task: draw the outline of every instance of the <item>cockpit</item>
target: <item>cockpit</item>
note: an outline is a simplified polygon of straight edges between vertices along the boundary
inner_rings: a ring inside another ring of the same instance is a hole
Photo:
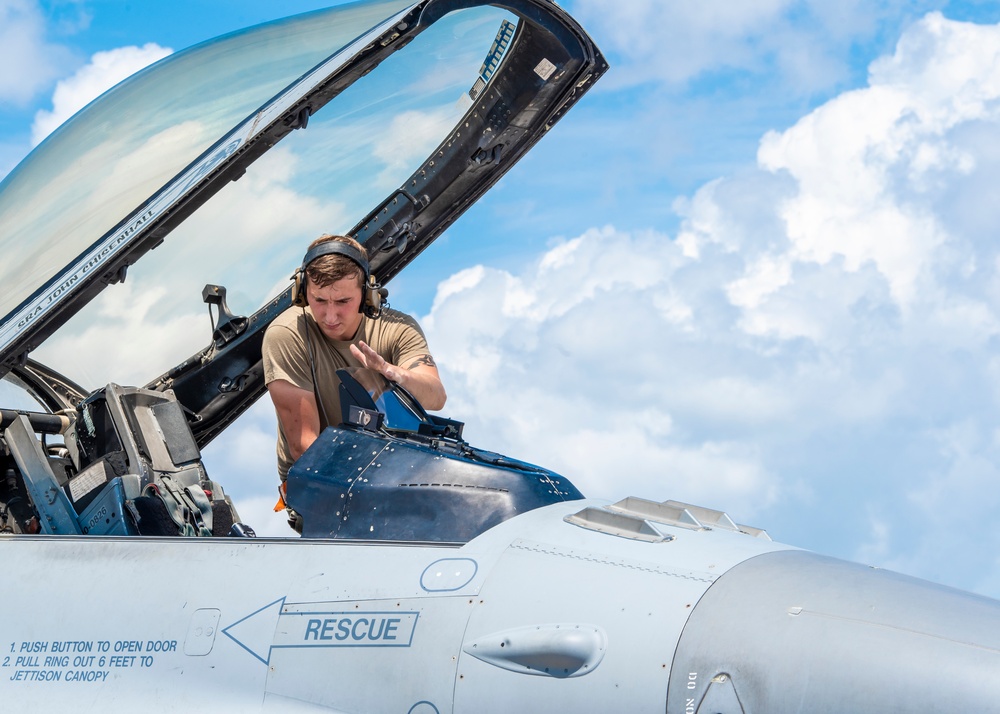
[[[428,413],[403,388],[366,369],[340,370],[341,425],[328,428],[290,470],[287,485],[287,504],[301,517],[304,537],[370,541],[464,543],[508,518],[548,504],[584,498],[567,479],[545,469],[473,447],[462,439],[463,424]],[[242,522],[222,486],[209,478],[182,408],[171,393],[110,384],[82,400],[74,415],[10,409],[0,412],[4,453],[0,454],[0,532],[61,535],[250,536],[254,529]]]
[[[165,535],[213,536],[229,535],[238,516],[222,488],[207,477],[198,448],[179,402],[169,393],[111,384],[81,399],[77,408],[54,413],[16,409],[0,411],[3,449],[0,453],[0,532],[11,533],[65,535]],[[18,385],[28,394],[28,381],[7,375],[7,392]]]

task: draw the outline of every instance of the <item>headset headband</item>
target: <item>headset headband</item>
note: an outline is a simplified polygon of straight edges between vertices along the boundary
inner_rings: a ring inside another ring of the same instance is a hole
[[[328,240],[314,247],[306,253],[302,261],[301,270],[304,272],[309,264],[320,257],[332,254],[342,255],[358,265],[364,274],[364,281],[367,285],[369,274],[369,263],[357,249],[346,243],[336,240]]]

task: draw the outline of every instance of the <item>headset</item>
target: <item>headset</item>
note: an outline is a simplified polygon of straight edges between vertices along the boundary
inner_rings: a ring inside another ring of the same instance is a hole
[[[326,255],[336,254],[344,256],[359,266],[363,273],[362,300],[358,310],[371,319],[378,319],[383,309],[388,306],[388,290],[380,285],[370,271],[369,264],[360,251],[348,244],[338,240],[328,240],[314,247],[305,254],[301,265],[292,276],[293,282],[291,296],[293,305],[303,307],[308,304],[306,292],[306,267],[315,260]]]

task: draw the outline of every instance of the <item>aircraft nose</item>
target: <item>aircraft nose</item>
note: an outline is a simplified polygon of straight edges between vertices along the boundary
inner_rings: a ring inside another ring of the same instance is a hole
[[[668,691],[667,714],[754,714],[874,712],[1000,712],[1000,602],[909,577],[801,551],[780,551],[755,557],[730,570],[711,586],[693,610],[675,650]]]

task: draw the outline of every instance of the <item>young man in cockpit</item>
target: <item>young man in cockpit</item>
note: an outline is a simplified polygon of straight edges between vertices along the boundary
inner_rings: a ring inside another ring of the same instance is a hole
[[[266,331],[262,349],[265,382],[278,417],[278,471],[283,483],[290,468],[326,427],[341,423],[337,368],[366,367],[401,385],[428,410],[442,409],[446,400],[445,390],[421,329],[411,316],[383,307],[377,290],[368,288],[369,269],[366,250],[351,237],[324,235],[312,243],[294,279],[293,306],[277,317]]]

